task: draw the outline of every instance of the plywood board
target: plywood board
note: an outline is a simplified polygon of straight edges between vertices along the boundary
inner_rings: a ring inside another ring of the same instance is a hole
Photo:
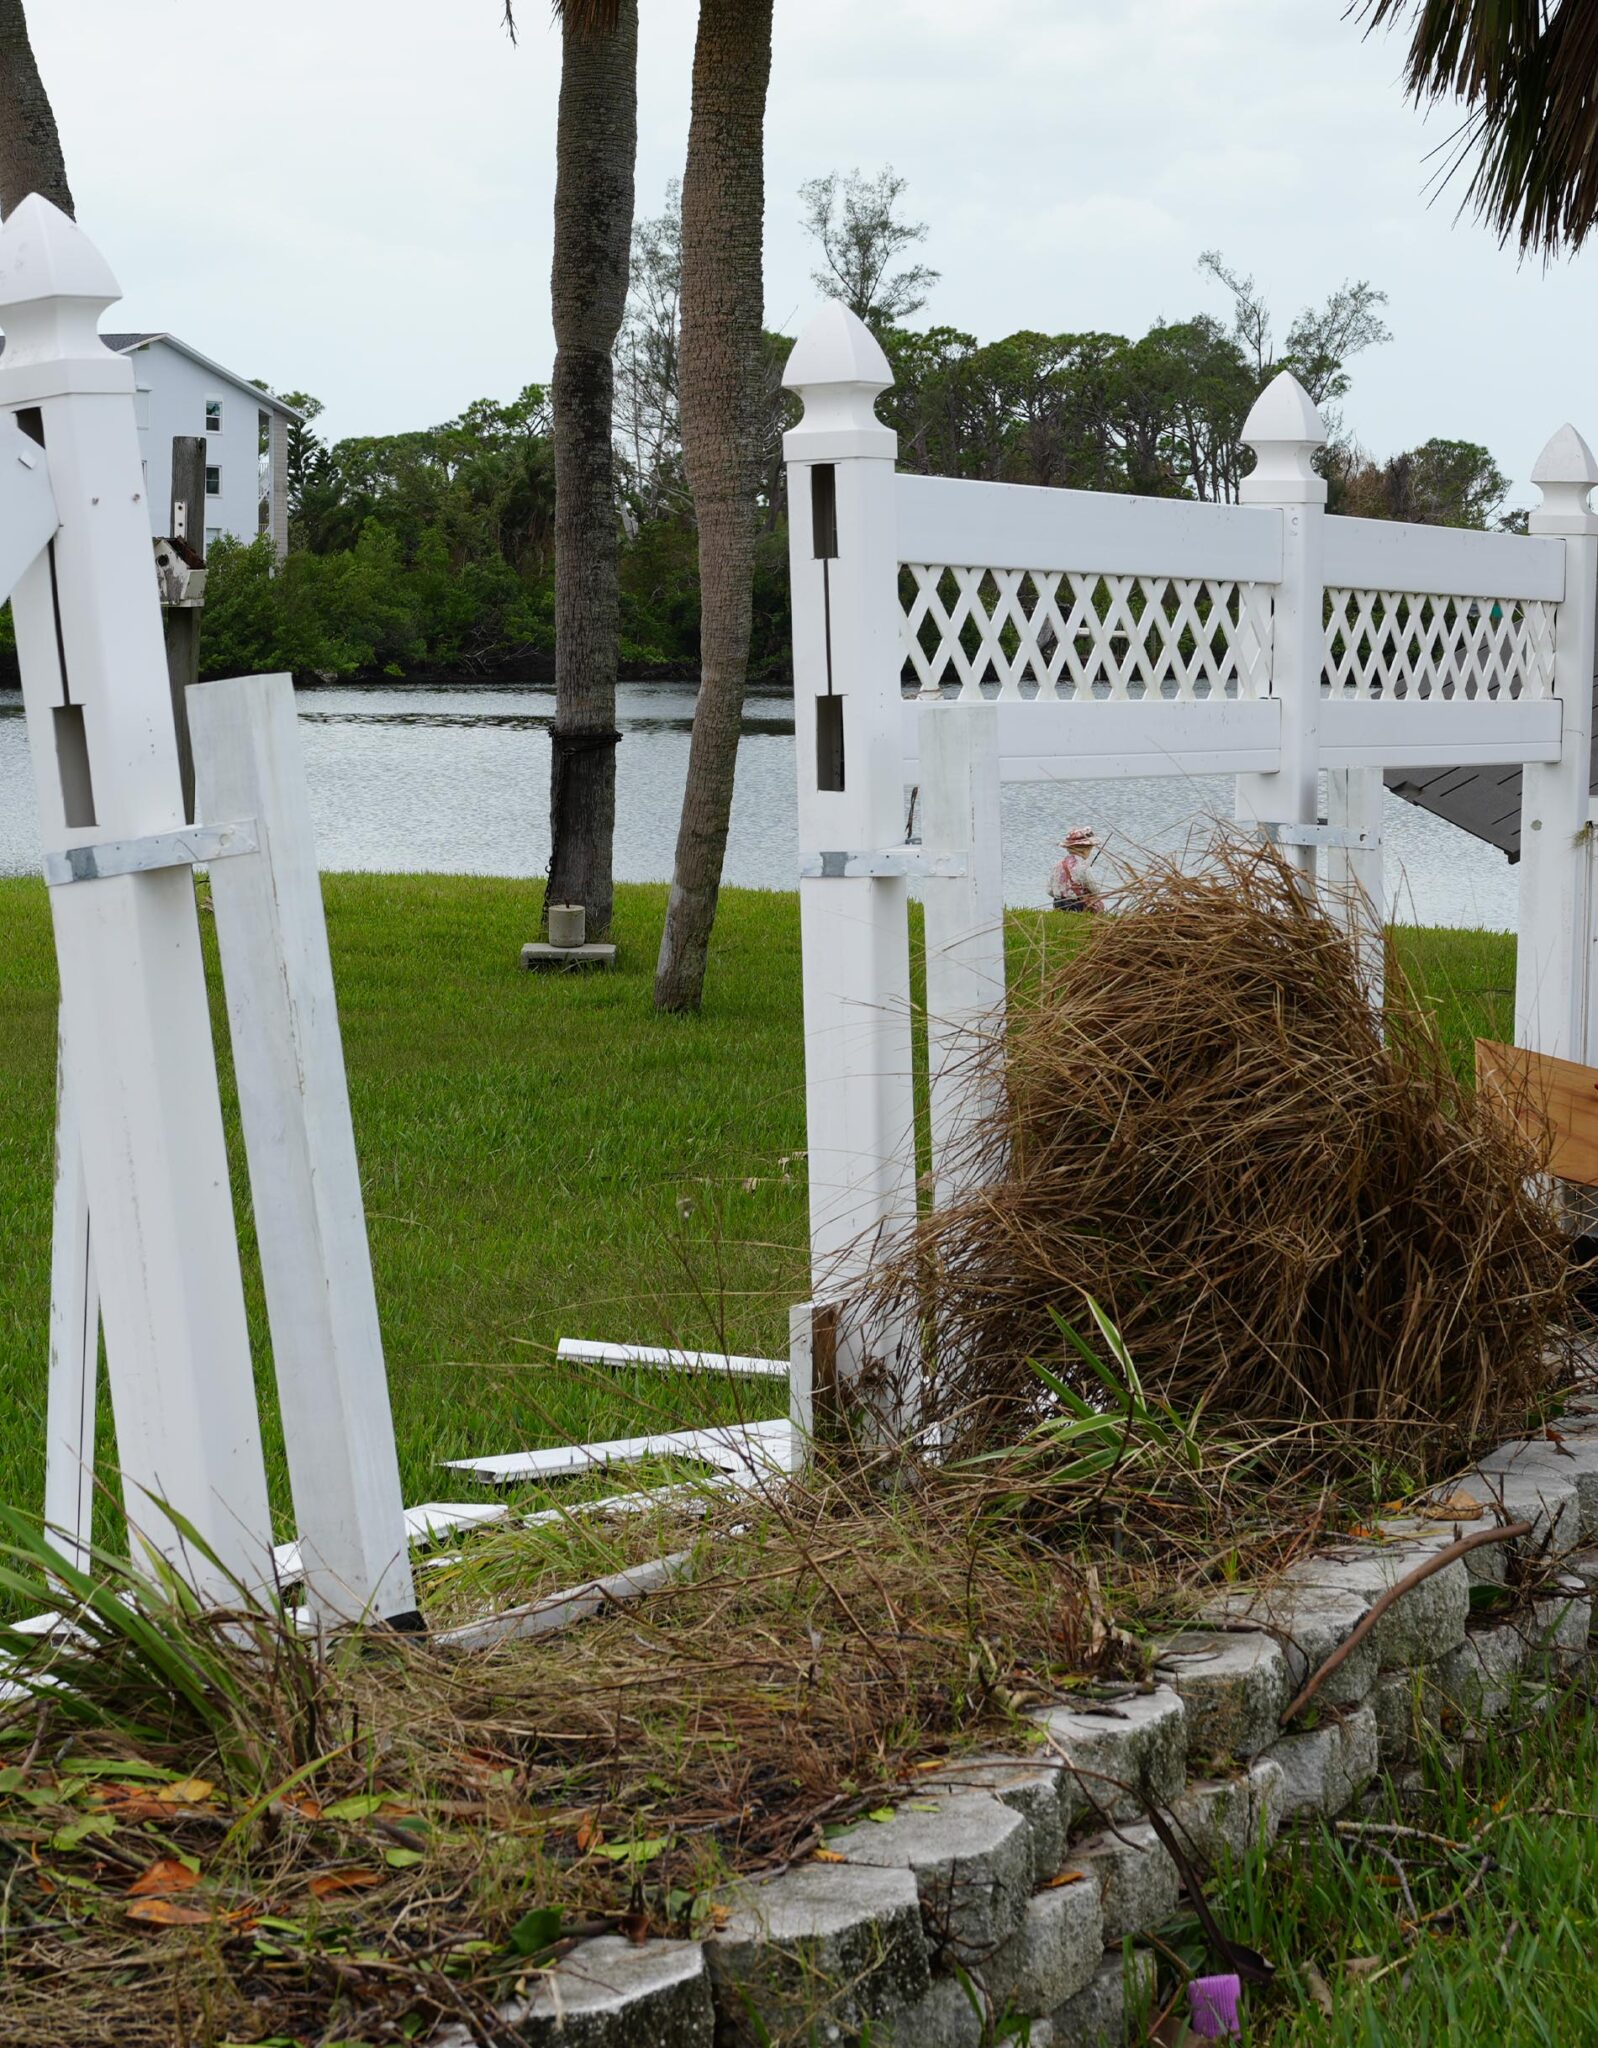
[[[1475,1041],[1477,1089],[1494,1094],[1537,1145],[1546,1149],[1548,1170],[1558,1178],[1588,1186],[1598,1186],[1598,1068],[1489,1041]]]

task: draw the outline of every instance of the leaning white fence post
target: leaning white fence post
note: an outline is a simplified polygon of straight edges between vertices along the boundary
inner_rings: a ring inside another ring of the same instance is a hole
[[[61,983],[68,1087],[77,1109],[120,1462],[131,1523],[208,1597],[233,1599],[232,1578],[258,1586],[270,1576],[270,1521],[192,873],[174,838],[185,830],[130,365],[98,340],[98,316],[121,295],[109,269],[79,228],[36,195],[15,210],[0,231],[0,404],[41,438],[60,530],[13,590],[14,619]],[[155,1501],[181,1512],[221,1562],[197,1555]]]
[[[916,707],[923,851],[963,857],[964,874],[929,874],[923,884],[931,1147],[936,1202],[947,1203],[961,1193],[978,1164],[973,1148],[974,1133],[988,1120],[1001,1090],[1000,1077],[987,1050],[1004,1025],[1005,981],[998,705],[984,702],[927,703]]]
[[[45,1520],[56,1546],[80,1566],[87,1566],[92,1533],[94,1458],[100,1338],[100,1308],[76,1099],[62,1043],[58,1052],[57,1114],[52,1222],[51,1291],[46,1415]]]
[[[868,329],[843,306],[833,302],[805,329],[790,355],[784,381],[804,399],[804,418],[784,437],[789,489],[812,1280],[818,1300],[839,1299],[859,1282],[877,1251],[915,1216],[915,1178],[907,903],[903,841],[903,719],[894,486],[895,435],[876,420],[873,401],[892,381],[887,361]],[[839,1378],[874,1405],[885,1427],[896,1427],[906,1365],[897,1328],[852,1323],[839,1334]]]
[[[1318,818],[1320,691],[1323,650],[1325,480],[1314,472],[1312,458],[1326,440],[1325,427],[1311,398],[1290,372],[1282,371],[1257,399],[1243,427],[1242,439],[1256,451],[1256,467],[1241,483],[1239,497],[1247,505],[1280,508],[1283,525],[1282,576],[1274,600],[1270,665],[1270,696],[1281,703],[1280,762],[1275,772],[1240,774],[1235,781],[1238,820],[1272,825],[1286,861],[1312,879],[1316,871],[1313,843],[1294,835],[1294,827],[1314,827]]]
[[[1598,460],[1574,427],[1567,424],[1548,442],[1531,473],[1543,500],[1529,518],[1531,534],[1563,537],[1566,555],[1565,588],[1555,627],[1554,689],[1562,708],[1561,753],[1556,763],[1529,763],[1523,768],[1515,1027],[1517,1045],[1581,1062],[1598,1061],[1598,1023],[1590,1004],[1593,905],[1589,902],[1589,792],[1592,776],[1593,708],[1598,592],[1598,517],[1588,509],[1588,494],[1598,482]]]
[[[191,687],[188,700],[199,818],[210,823],[253,817],[258,850],[214,862],[210,879],[306,1597],[317,1616],[327,1621],[406,1617],[415,1610],[399,1473],[314,841],[290,677],[270,674]]]
[[[1380,1008],[1384,997],[1385,967],[1385,885],[1383,844],[1384,780],[1381,768],[1330,769],[1327,774],[1327,824],[1350,835],[1346,843],[1326,846],[1322,874],[1322,899],[1327,912],[1342,924],[1357,948],[1362,978],[1373,1007]]]

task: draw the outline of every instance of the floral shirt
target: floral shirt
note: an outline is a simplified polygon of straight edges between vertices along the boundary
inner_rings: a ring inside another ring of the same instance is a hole
[[[1067,852],[1053,870],[1050,893],[1057,900],[1080,902],[1091,907],[1101,899],[1102,893],[1098,879],[1086,855]]]

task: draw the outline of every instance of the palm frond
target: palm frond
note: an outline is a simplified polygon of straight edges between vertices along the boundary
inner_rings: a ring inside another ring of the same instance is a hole
[[[1404,84],[1417,105],[1458,97],[1466,108],[1448,175],[1474,153],[1477,159],[1465,199],[1505,241],[1516,240],[1522,252],[1578,250],[1598,220],[1598,0],[1355,0],[1351,10],[1374,31],[1413,17]]]

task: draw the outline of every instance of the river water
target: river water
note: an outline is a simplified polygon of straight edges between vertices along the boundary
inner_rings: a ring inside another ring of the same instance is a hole
[[[548,859],[549,687],[397,687],[301,690],[298,702],[320,861],[324,869],[541,875]],[[1177,852],[1232,808],[1228,777],[1009,785],[1003,793],[1006,895],[1014,904],[1042,904],[1057,843],[1070,825],[1091,824],[1101,833],[1108,868],[1146,852]],[[618,880],[657,881],[669,878],[695,698],[691,685],[634,684],[619,691],[618,797],[615,863]],[[1513,929],[1516,921],[1515,872],[1498,852],[1390,795],[1385,808],[1391,916],[1406,922]],[[785,694],[753,694],[745,711],[725,879],[730,885],[793,888],[797,845],[792,707]],[[38,870],[35,804],[19,693],[0,690],[0,875]]]

